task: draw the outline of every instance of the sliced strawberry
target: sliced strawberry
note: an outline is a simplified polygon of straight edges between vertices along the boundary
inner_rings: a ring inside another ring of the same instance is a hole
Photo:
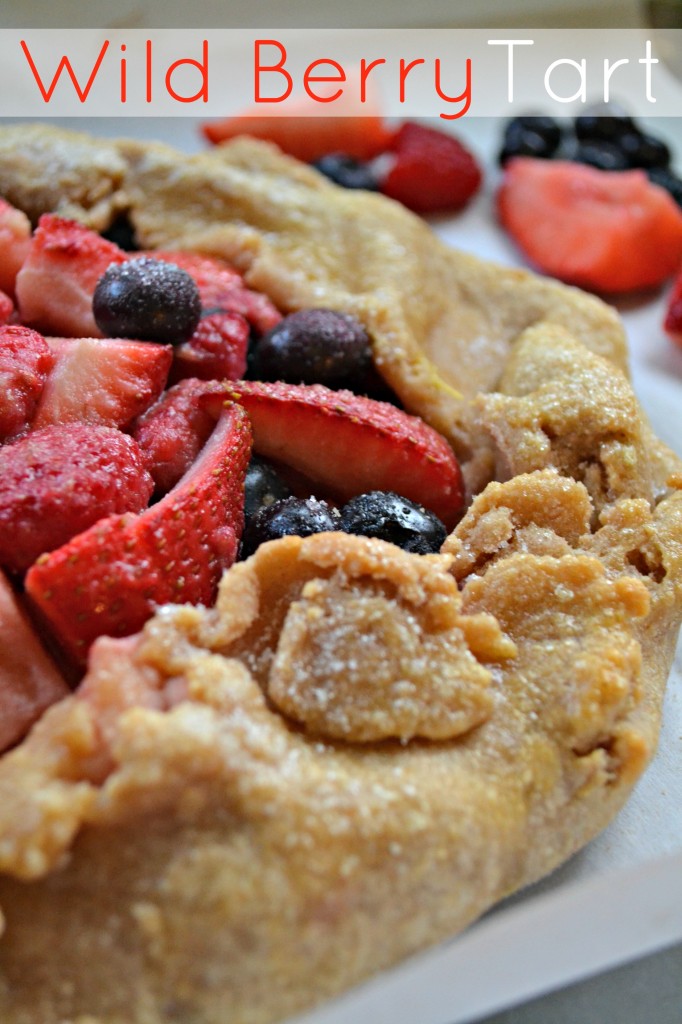
[[[400,202],[411,210],[423,214],[458,210],[464,207],[479,189],[482,179],[481,170],[473,155],[452,135],[424,125],[408,121],[403,124],[396,134],[391,147],[394,157],[380,183],[380,190],[386,195]]]
[[[0,290],[6,292],[10,297],[14,295],[16,277],[27,256],[31,242],[31,225],[25,214],[0,198]]]
[[[237,405],[225,410],[200,456],[176,487],[163,499],[139,515],[109,516],[38,562],[28,571],[25,583],[28,594],[66,651],[79,662],[84,662],[89,645],[99,635],[126,636],[139,630],[159,604],[187,602],[209,604],[213,601],[222,571],[234,561],[243,524],[244,477],[251,449],[251,433],[247,417]]]
[[[682,211],[666,191],[651,183],[642,170],[608,172],[577,163],[519,157],[508,161],[498,196],[499,218],[530,262],[537,268],[566,282],[605,293],[617,293],[659,285],[676,270],[682,260]]]
[[[678,345],[682,346],[682,268],[676,278],[668,301],[664,323],[664,329]]]
[[[186,251],[153,250],[137,255],[145,255],[156,259],[174,263],[189,273],[198,286],[204,310],[229,312],[241,314],[258,333],[264,333],[282,320],[282,315],[266,295],[248,288],[240,274],[228,263],[220,259]]]
[[[4,292],[0,290],[0,325],[7,324],[10,320],[14,311],[14,304],[11,298]]]
[[[241,135],[247,135],[275,143],[286,153],[303,161],[311,162],[329,153],[340,152],[361,160],[371,159],[387,149],[394,132],[384,122],[377,99],[371,96],[361,105],[351,99],[334,101],[335,114],[339,115],[340,104],[344,103],[344,114],[332,117],[320,116],[320,104],[305,97],[287,103],[287,113],[264,116],[262,107],[255,107],[239,116],[204,124],[201,129],[210,143],[219,144]]]
[[[435,512],[450,529],[456,521],[463,504],[463,486],[459,464],[445,439],[422,421],[386,403],[355,395],[348,391],[332,391],[320,385],[297,385],[240,381],[237,385],[223,385],[222,396],[241,403],[248,413],[254,430],[254,450],[263,457],[279,461],[305,475],[342,501],[369,490],[389,490],[418,502]],[[201,401],[215,411],[221,400],[221,392],[213,389]]]
[[[27,428],[33,419],[38,402],[43,393],[47,377],[54,363],[54,357],[45,339],[35,331],[21,326],[2,326],[0,330],[0,442],[19,434]]]
[[[5,575],[0,570],[0,678],[2,682],[0,689],[0,753],[21,740],[31,726],[49,706],[68,694],[68,686],[47,654]]]
[[[34,421],[36,427],[77,421],[111,426],[124,429],[156,400],[164,388],[172,360],[171,346],[117,339],[79,338],[47,338],[48,343],[56,362],[48,378]]]
[[[71,337],[103,337],[93,318],[92,299],[97,282],[109,265],[126,261],[130,256],[114,244],[80,224],[51,214],[44,214],[40,219],[24,263],[17,277],[16,292],[22,321],[46,333]]]
[[[250,333],[247,321],[239,313],[219,312],[203,317],[189,341],[174,348],[174,354],[170,377],[171,382],[187,378],[197,378],[203,380],[239,380],[246,371],[248,346]]]
[[[146,507],[153,491],[153,480],[145,468],[143,455],[133,438],[109,427],[72,423],[46,427],[0,449],[0,565],[14,572],[24,572],[42,553],[55,549],[105,516],[115,513],[138,512]]]
[[[186,379],[170,389],[137,421],[132,432],[133,436],[142,450],[146,465],[155,483],[157,495],[165,494],[175,486],[198,456],[215,426],[215,417],[199,403],[199,396],[207,392],[207,383],[196,379]]]

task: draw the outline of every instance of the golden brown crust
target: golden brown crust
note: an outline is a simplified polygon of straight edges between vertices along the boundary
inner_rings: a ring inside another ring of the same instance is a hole
[[[23,744],[0,761],[0,897],[7,923],[0,949],[0,1018],[4,1024],[162,1024],[262,1024],[284,1017],[463,927],[501,897],[548,872],[597,833],[620,807],[655,748],[662,694],[679,623],[682,592],[681,464],[649,433],[625,377],[621,328],[607,307],[570,289],[448,251],[406,212],[377,198],[346,195],[267,146],[243,142],[189,162],[162,147],[119,144],[126,169],[113,205],[130,208],[145,245],[189,245],[231,257],[286,308],[323,303],[358,313],[373,330],[382,369],[412,410],[443,427],[469,460],[469,482],[500,476],[480,491],[439,556],[412,556],[382,542],[335,533],[269,543],[225,575],[214,610],[168,607],[154,617],[139,637],[95,644],[88,676],[78,692],[49,711]],[[465,397],[437,384],[437,366]],[[465,383],[451,373],[471,364],[473,377]],[[8,169],[0,143],[0,190]],[[467,354],[480,334],[480,359]]]

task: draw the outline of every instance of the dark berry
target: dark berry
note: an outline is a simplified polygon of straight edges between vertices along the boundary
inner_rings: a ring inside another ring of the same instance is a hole
[[[93,298],[93,314],[98,327],[107,337],[122,337],[174,344],[179,344],[188,340],[195,331],[201,315],[201,300],[197,286],[190,274],[171,263],[144,257],[119,264],[111,265],[98,281]]]
[[[140,248],[137,242],[134,228],[126,214],[123,214],[114,220],[107,230],[102,233],[103,237],[112,242],[125,251],[134,251]]]
[[[242,553],[245,558],[251,555],[262,543],[287,536],[298,536],[305,537],[317,533],[341,529],[339,513],[325,502],[313,498],[303,499],[288,497],[262,508],[247,522],[242,541]]]
[[[276,502],[291,495],[291,491],[271,465],[253,456],[248,466],[245,479],[245,498],[244,513],[247,521],[263,507],[271,506]]]
[[[667,168],[658,167],[654,167],[647,170],[647,175],[652,182],[668,191],[674,200],[682,207],[682,179]]]
[[[618,146],[605,141],[595,140],[582,143],[576,149],[572,159],[578,162],[606,171],[617,171],[627,169],[630,165],[627,158]]]
[[[619,142],[619,147],[631,166],[640,168],[665,167],[669,166],[671,155],[670,150],[664,141],[653,136],[637,132],[623,135]]]
[[[360,189],[372,191],[378,191],[378,181],[371,164],[359,161],[343,153],[327,154],[318,160],[313,165],[318,171],[337,185],[350,189]]]
[[[341,510],[342,527],[346,532],[381,539],[392,543],[411,553],[426,554],[438,552],[447,536],[446,528],[437,516],[423,507],[392,492],[374,491],[354,497]]]
[[[499,161],[502,166],[513,156],[527,156],[539,158],[551,158],[555,153],[561,142],[562,135],[560,126],[553,118],[545,116],[522,116],[513,119],[507,123],[504,134],[503,145],[499,155]]]
[[[575,133],[579,141],[583,142],[596,140],[609,142],[617,144],[624,135],[638,132],[637,126],[631,117],[625,114],[600,116],[593,114],[586,114],[576,118],[574,124]]]
[[[326,309],[309,309],[290,314],[272,329],[258,342],[249,371],[256,379],[291,383],[322,384],[332,388],[348,387],[355,378],[362,377],[371,364],[371,342],[362,324],[352,316]]]

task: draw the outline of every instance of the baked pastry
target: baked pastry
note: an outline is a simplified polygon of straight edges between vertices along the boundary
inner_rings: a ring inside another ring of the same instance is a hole
[[[532,275],[488,265],[442,246],[421,221],[379,197],[346,193],[268,146],[244,139],[191,160],[162,146],[102,141],[43,128],[16,128],[0,133],[0,193],[32,216],[54,209],[101,229],[126,210],[144,248],[194,249],[228,258],[284,310],[324,305],[359,316],[372,336],[377,367],[407,407],[445,434],[461,460],[470,497],[466,512],[438,555],[410,555],[385,542],[335,532],[276,540],[225,573],[214,609],[167,605],[133,638],[97,641],[80,689],[51,708],[23,742],[0,760],[0,898],[5,927],[0,946],[0,1019],[7,1024],[219,1024],[260,1024],[280,1020],[463,928],[497,900],[550,871],[601,830],[621,806],[655,749],[661,702],[679,625],[682,570],[682,468],[676,456],[654,438],[628,385],[623,331],[613,311],[595,298]]]

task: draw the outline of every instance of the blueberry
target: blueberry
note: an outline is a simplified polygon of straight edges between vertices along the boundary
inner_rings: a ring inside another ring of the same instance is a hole
[[[352,316],[326,309],[311,309],[289,314],[257,343],[250,372],[257,379],[293,383],[322,384],[332,388],[348,387],[354,379],[363,376],[371,364],[371,342],[363,326]]]
[[[668,191],[674,200],[682,207],[682,179],[667,168],[658,167],[654,167],[647,170],[647,175],[652,182]]]
[[[201,316],[201,301],[197,285],[188,273],[171,263],[144,257],[119,264],[112,264],[98,281],[93,298],[93,314],[98,327],[107,337],[124,337],[179,345],[188,340],[194,332]]]
[[[582,143],[576,149],[573,157],[575,161],[589,165],[602,170],[611,171],[618,171],[627,169],[630,165],[627,158],[618,146],[603,140],[594,140]]]
[[[423,507],[392,492],[384,491],[373,491],[358,496],[350,500],[341,511],[342,527],[346,532],[381,539],[392,543],[411,553],[426,554],[438,552],[447,536],[446,528],[437,516]]]
[[[288,497],[261,508],[247,523],[242,540],[242,555],[247,558],[263,543],[286,536],[299,536],[303,537],[322,532],[341,529],[339,513],[325,502],[313,498],[303,499]]]
[[[291,491],[271,465],[263,460],[253,457],[248,466],[245,479],[245,503],[244,510],[245,518],[248,520],[258,512],[260,508],[270,506],[276,502],[291,495]]]
[[[525,114],[509,121],[505,129],[505,140],[520,131],[528,130],[533,132],[542,138],[550,155],[559,147],[562,139],[562,131],[558,122],[552,117],[541,115],[534,116]]]
[[[378,179],[370,164],[359,161],[354,158],[342,153],[336,153],[323,156],[312,165],[326,177],[338,185],[350,189],[360,189],[372,191],[377,191],[379,187]]]
[[[617,144],[624,135],[638,132],[638,128],[632,118],[628,114],[599,116],[594,114],[586,114],[576,118],[574,124],[575,133],[579,141],[605,141]]]
[[[625,134],[619,141],[619,147],[627,159],[631,167],[645,168],[660,167],[666,168],[669,164],[671,156],[670,150],[664,141],[650,135],[638,132]]]

